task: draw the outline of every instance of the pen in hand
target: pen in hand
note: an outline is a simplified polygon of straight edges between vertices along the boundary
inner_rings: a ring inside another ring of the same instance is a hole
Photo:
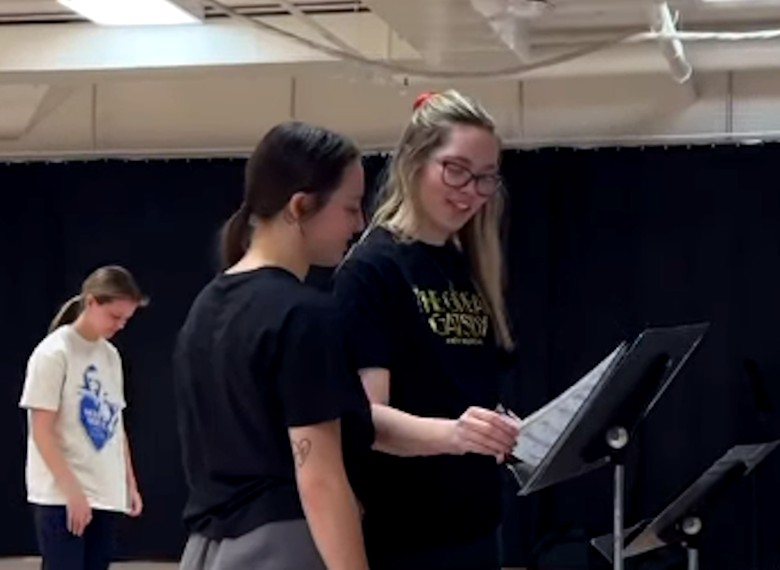
[[[519,431],[521,426],[522,422],[521,418],[514,413],[511,409],[504,407],[500,402],[494,411],[499,414],[510,419],[512,427]],[[506,454],[497,456],[496,457],[498,463],[504,463],[511,456],[511,452]]]

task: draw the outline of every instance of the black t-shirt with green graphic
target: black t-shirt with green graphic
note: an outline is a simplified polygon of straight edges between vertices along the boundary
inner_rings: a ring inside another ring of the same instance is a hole
[[[486,306],[474,287],[467,259],[453,244],[438,247],[418,242],[402,242],[385,229],[376,228],[357,246],[335,276],[335,290],[348,322],[350,343],[358,368],[384,368],[390,370],[390,406],[418,416],[456,419],[472,405],[494,410],[499,401],[499,354]],[[375,452],[371,458],[369,476],[361,497],[366,511],[364,523],[367,546],[373,555],[416,550],[421,547],[456,544],[481,538],[496,528],[500,521],[501,489],[500,467],[494,457],[474,455],[401,458]]]

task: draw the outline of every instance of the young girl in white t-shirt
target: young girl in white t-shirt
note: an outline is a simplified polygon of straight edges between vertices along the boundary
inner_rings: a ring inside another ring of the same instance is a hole
[[[51,324],[48,335],[38,345],[30,356],[20,406],[28,411],[28,445],[26,475],[28,501],[33,505],[38,542],[45,570],[106,570],[111,562],[114,526],[119,512],[138,517],[142,509],[142,500],[137,486],[122,418],[125,406],[122,365],[118,351],[109,341],[147,301],[129,272],[120,266],[106,266],[96,270],[83,282],[81,294],[66,303]]]

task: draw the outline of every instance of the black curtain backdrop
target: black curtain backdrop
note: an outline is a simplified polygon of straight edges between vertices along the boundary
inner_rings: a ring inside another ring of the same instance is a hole
[[[730,446],[780,437],[780,334],[780,193],[774,182],[780,146],[506,151],[503,169],[510,195],[508,246],[510,281],[509,305],[520,350],[506,397],[518,414],[528,414],[565,389],[624,339],[631,339],[646,326],[711,321],[710,332],[687,368],[655,408],[629,461],[627,522],[654,515]],[[217,229],[241,200],[243,160],[0,164],[3,206],[0,212],[1,314],[5,329],[0,355],[0,486],[4,507],[0,527],[0,556],[36,553],[32,523],[24,497],[25,420],[18,407],[26,360],[60,303],[76,292],[84,275],[100,264],[119,262],[132,270],[153,300],[116,339],[126,366],[127,422],[147,511],[141,519],[122,523],[121,552],[125,558],[177,559],[185,539],[179,516],[185,495],[174,418],[170,357],[175,335],[194,296],[217,270]],[[605,564],[587,544],[588,538],[611,529],[611,472],[605,469],[527,498],[516,498],[508,487],[505,532],[506,564],[552,568],[602,568]],[[780,455],[775,455],[715,506],[703,545],[702,566],[721,569],[763,569],[780,565],[780,490]],[[683,568],[680,552],[668,552],[630,564],[634,568]],[[375,155],[364,162],[372,188],[386,160]],[[312,284],[327,287],[328,271],[314,272]]]

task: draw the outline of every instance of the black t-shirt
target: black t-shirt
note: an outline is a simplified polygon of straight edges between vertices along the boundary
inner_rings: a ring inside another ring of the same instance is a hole
[[[297,490],[288,427],[304,426],[341,418],[345,464],[353,476],[374,439],[369,407],[352,362],[348,360],[340,318],[332,298],[301,283],[296,277],[280,268],[262,268],[244,273],[219,275],[196,298],[179,336],[174,359],[174,370],[179,430],[189,494],[183,517],[188,530],[216,540],[240,536],[268,522],[304,518]]]
[[[452,244],[438,247],[418,242],[401,242],[385,229],[375,229],[362,241],[335,275],[335,290],[350,327],[349,336],[358,368],[378,367],[390,370],[390,406],[423,417],[457,418],[472,405],[494,410],[499,401],[498,349],[488,313],[473,284],[468,259]],[[454,544],[483,537],[499,525],[501,513],[501,474],[495,458],[473,454],[405,458],[372,452],[366,492],[361,496],[365,509],[364,527],[367,545],[372,556],[382,557],[382,553],[413,551],[421,547]]]

